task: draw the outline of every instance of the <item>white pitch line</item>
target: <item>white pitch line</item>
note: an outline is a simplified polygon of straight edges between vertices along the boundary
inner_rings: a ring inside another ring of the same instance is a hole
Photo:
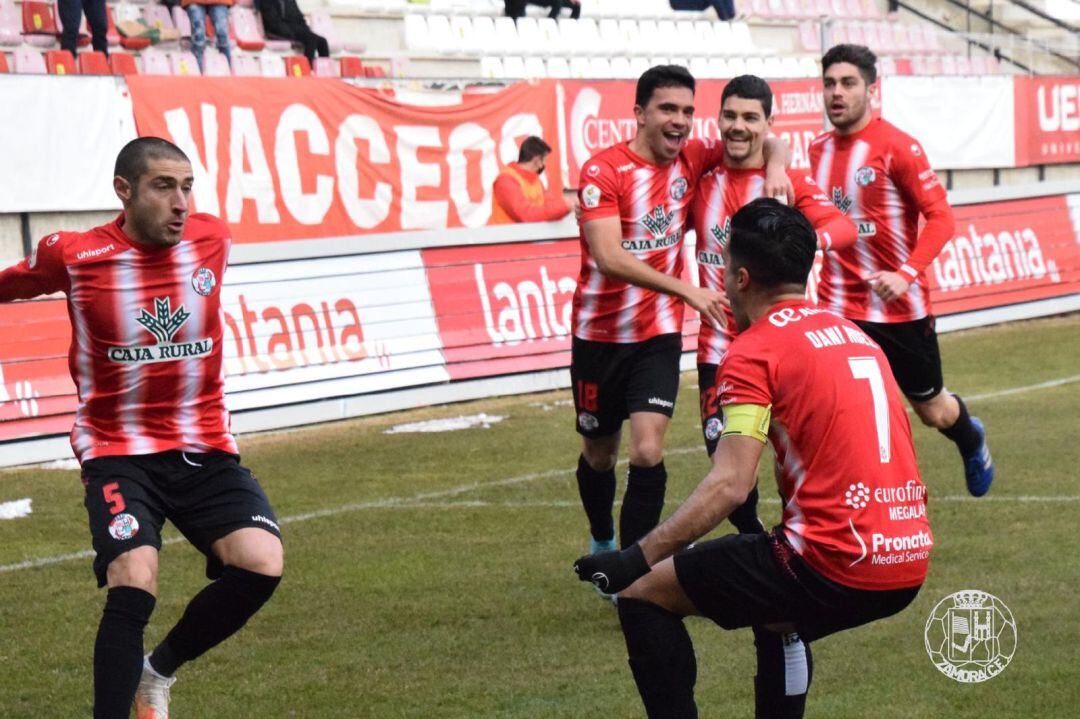
[[[572,475],[576,469],[550,470],[486,482],[477,482],[437,491],[350,504],[285,517],[280,520],[281,524],[290,524],[372,509],[453,508],[476,508],[491,507],[508,508],[547,507],[556,508],[577,506],[576,502],[537,502],[501,503],[478,500],[453,503],[428,502],[428,500],[457,496],[478,490],[526,483],[549,478]],[[931,497],[931,501],[981,502],[1062,503],[1080,501],[1080,496],[1061,495],[1055,496],[990,496],[978,498],[959,496]],[[32,559],[0,566],[0,574],[26,569],[44,567],[60,563],[93,557],[93,550],[84,550],[79,552]],[[978,401],[1054,387],[1080,381],[1080,374],[1035,384],[966,397],[966,401]],[[703,451],[700,446],[667,448],[665,456],[677,456]],[[162,542],[167,545],[183,541],[183,537],[173,537]],[[778,503],[779,499],[765,498],[762,503]]]

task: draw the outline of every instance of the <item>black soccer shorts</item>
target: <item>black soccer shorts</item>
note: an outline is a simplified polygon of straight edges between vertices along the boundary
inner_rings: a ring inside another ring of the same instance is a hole
[[[168,451],[149,455],[109,456],[88,460],[82,466],[82,478],[95,558],[93,567],[100,586],[105,586],[107,568],[114,559],[126,551],[142,546],[161,548],[161,530],[167,518],[207,559],[207,578],[215,579],[223,568],[210,549],[214,542],[237,529],[252,527],[260,528],[282,538],[276,517],[267,497],[253,474],[239,463],[239,457],[223,452],[197,453]]]
[[[704,441],[707,452],[710,457],[715,453],[723,426],[723,414],[716,393],[715,388],[718,365],[712,364],[698,364],[698,375],[700,410],[701,423]]]
[[[854,589],[829,580],[809,567],[794,551],[777,527],[772,533],[730,535],[692,545],[674,556],[674,567],[680,585],[699,613],[726,629],[772,624],[794,624],[798,635],[807,642],[895,614],[912,602],[921,587],[876,591]]]
[[[911,322],[883,323],[855,321],[858,326],[881,347],[888,360],[894,376],[901,390],[912,402],[923,402],[936,397],[944,388],[942,366],[935,325],[935,317],[928,316]]]
[[[632,412],[655,412],[672,417],[679,386],[679,366],[682,350],[682,336],[672,333],[657,336],[641,342],[624,344],[588,341],[574,337],[572,341],[571,376],[578,433],[591,438],[614,435]]]

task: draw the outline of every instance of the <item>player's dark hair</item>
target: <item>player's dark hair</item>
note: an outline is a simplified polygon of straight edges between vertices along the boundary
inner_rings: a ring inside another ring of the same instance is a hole
[[[172,159],[190,162],[185,153],[178,147],[165,139],[157,137],[141,137],[127,143],[121,150],[117,157],[113,175],[122,177],[128,181],[133,188],[137,187],[139,178],[146,172],[150,159]]]
[[[742,75],[734,78],[725,85],[721,98],[721,108],[728,98],[732,96],[749,100],[757,100],[761,103],[766,119],[772,115],[772,95],[771,88],[765,80],[755,75]]]
[[[805,285],[814,260],[817,244],[816,234],[809,221],[798,211],[783,204],[772,198],[759,198],[742,207],[732,218],[731,237],[728,250],[732,266],[745,268],[754,282],[766,287],[788,284]]]
[[[657,89],[672,87],[686,87],[693,93],[696,89],[695,79],[686,68],[675,65],[660,65],[652,67],[644,72],[637,81],[635,100],[635,104],[643,108],[646,106]]]
[[[539,137],[535,136],[530,136],[524,140],[519,150],[518,162],[522,163],[527,162],[537,157],[544,156],[550,153],[552,149],[546,142]]]
[[[877,77],[876,68],[877,57],[867,46],[848,44],[839,44],[829,49],[822,58],[822,72],[824,73],[831,65],[839,63],[849,63],[856,66],[867,85],[875,83]]]

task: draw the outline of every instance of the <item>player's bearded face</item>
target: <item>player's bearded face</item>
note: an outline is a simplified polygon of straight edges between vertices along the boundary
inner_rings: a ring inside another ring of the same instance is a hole
[[[689,88],[681,87],[657,88],[645,107],[635,106],[635,114],[638,124],[638,132],[643,134],[648,148],[656,161],[662,164],[672,161],[678,156],[685,144],[692,128],[694,109],[694,94]]]
[[[763,163],[762,146],[772,120],[766,117],[760,100],[743,98],[732,96],[725,101],[721,110],[719,124],[726,158],[731,161],[755,164],[759,161]]]
[[[125,201],[126,218],[139,241],[156,246],[170,246],[179,243],[190,209],[190,195],[193,179],[191,165],[184,161],[160,159],[150,159],[146,172],[140,178],[129,199]]]
[[[869,110],[870,88],[855,65],[848,63],[835,63],[825,71],[823,87],[824,102],[830,121],[835,127],[844,128],[859,122]]]
[[[736,328],[739,332],[745,331],[750,325],[750,320],[743,303],[743,289],[740,285],[740,276],[739,268],[734,267],[727,246],[722,249],[722,256],[724,263],[724,288],[730,302],[730,307],[735,320]]]

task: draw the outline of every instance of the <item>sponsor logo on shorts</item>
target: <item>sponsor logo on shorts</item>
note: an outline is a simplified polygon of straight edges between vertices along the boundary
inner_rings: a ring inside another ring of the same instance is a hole
[[[988,681],[1005,670],[1014,655],[1018,640],[1016,623],[1010,609],[997,596],[978,590],[970,589],[953,593],[942,600],[935,606],[928,619],[924,631],[926,651],[937,669],[950,678],[963,683],[977,683]]]
[[[193,287],[198,294],[203,296],[207,296],[211,295],[216,285],[216,278],[214,273],[211,269],[203,267],[198,269],[193,273],[191,281]]]
[[[688,189],[688,183],[686,179],[682,177],[678,177],[672,182],[669,188],[669,193],[672,199],[677,201],[683,199]]]
[[[280,532],[280,528],[278,524],[272,520],[262,515],[254,515],[251,517],[251,521],[260,523],[265,524],[271,527]]]
[[[587,184],[582,191],[582,203],[586,208],[593,209],[599,206],[601,196],[601,191],[595,184]]]
[[[650,397],[648,400],[648,404],[668,408],[674,408],[674,402],[657,397]]]
[[[133,515],[126,513],[121,513],[112,518],[109,524],[108,529],[109,533],[115,540],[122,541],[130,540],[139,532],[139,524],[137,520]]]
[[[717,417],[712,417],[707,420],[704,431],[706,439],[710,441],[716,440],[719,437],[722,430],[722,423]]]
[[[861,187],[866,187],[872,184],[876,178],[876,174],[873,168],[865,165],[857,170],[854,177],[857,184]]]
[[[586,431],[592,431],[598,428],[599,424],[599,421],[595,415],[587,412],[581,412],[578,416],[578,423],[581,428]]]

